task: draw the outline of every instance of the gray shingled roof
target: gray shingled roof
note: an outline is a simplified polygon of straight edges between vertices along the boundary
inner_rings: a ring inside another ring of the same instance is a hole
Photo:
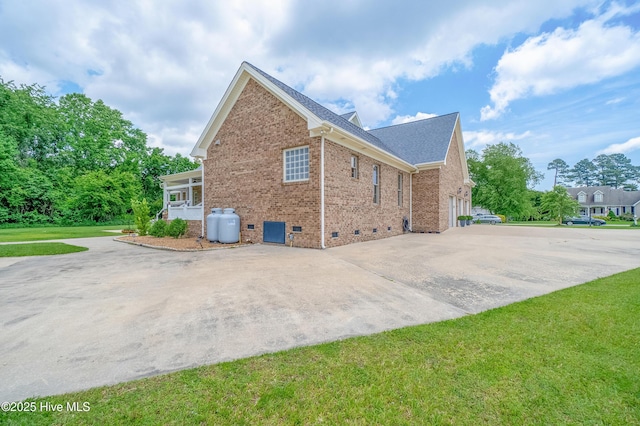
[[[356,111],[352,111],[344,114],[340,114],[341,117],[347,120],[348,120],[352,117],[355,112]]]
[[[592,187],[587,187],[567,188],[567,192],[575,199],[577,199],[579,193],[584,191],[587,195],[587,204],[594,206],[630,206],[636,204],[640,199],[640,191],[625,191],[620,188],[616,189],[608,186],[594,186]],[[599,190],[603,193],[603,202],[594,202],[594,193]]]
[[[402,158],[413,164],[427,163],[445,160],[448,149],[459,113],[453,113],[445,115],[372,130],[368,131],[400,154]]]
[[[429,119],[367,131],[347,120],[353,113],[338,115],[316,102],[249,63],[244,62],[250,67],[263,76],[298,102],[319,118],[332,124],[411,164],[419,164],[445,160],[448,148],[459,113],[454,113]]]

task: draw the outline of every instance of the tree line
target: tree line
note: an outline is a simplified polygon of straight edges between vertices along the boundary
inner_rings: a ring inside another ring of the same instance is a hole
[[[147,199],[153,212],[162,209],[162,190],[159,185],[158,176],[191,170],[197,167],[196,163],[181,155],[169,156],[160,148],[147,146],[147,135],[123,117],[121,112],[106,105],[102,100],[94,101],[83,94],[74,93],[65,95],[57,99],[47,94],[45,88],[36,84],[16,86],[13,82],[6,82],[0,78],[0,224],[38,224],[43,223],[70,224],[124,220],[131,214],[131,200]]]
[[[561,221],[563,216],[570,216],[578,210],[579,204],[569,196],[566,187],[571,185],[586,186],[600,185],[637,191],[637,185],[640,181],[640,167],[634,166],[624,154],[599,155],[592,162],[585,158],[571,167],[563,160],[557,159],[549,163],[548,170],[555,170],[554,186],[551,191],[544,192],[534,190],[535,185],[541,181],[544,175],[536,170],[529,159],[523,156],[521,149],[513,143],[501,143],[485,147],[481,153],[467,149],[466,154],[470,177],[476,184],[472,191],[473,204],[517,220],[525,220],[545,218]]]
[[[554,176],[554,185],[573,186],[610,186],[614,188],[622,188],[626,190],[638,190],[638,184],[640,180],[640,167],[632,164],[630,159],[620,152],[613,154],[601,154],[597,156],[592,160],[586,158],[581,160],[571,167],[563,160],[559,158],[549,163],[547,169],[555,171]]]

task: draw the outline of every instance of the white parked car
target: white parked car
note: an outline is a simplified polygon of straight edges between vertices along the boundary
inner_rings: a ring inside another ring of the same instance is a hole
[[[502,223],[502,222],[501,218],[495,215],[483,214],[475,217],[474,216],[474,221],[478,221],[481,223],[487,223],[491,224]]]

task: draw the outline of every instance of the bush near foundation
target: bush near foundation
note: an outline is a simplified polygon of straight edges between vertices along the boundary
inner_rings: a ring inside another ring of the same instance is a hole
[[[178,238],[186,234],[188,227],[188,223],[184,220],[179,218],[171,221],[167,229],[167,234],[174,238]]]
[[[167,224],[164,220],[160,219],[155,222],[154,222],[149,231],[149,235],[156,237],[164,237],[166,236],[168,231],[168,226]]]
[[[502,220],[502,223],[507,223],[506,217],[505,215],[497,214],[495,215],[501,218],[500,219]]]

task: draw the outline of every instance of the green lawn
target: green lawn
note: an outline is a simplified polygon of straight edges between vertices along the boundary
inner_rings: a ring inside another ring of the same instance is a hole
[[[0,244],[0,257],[17,257],[30,256],[53,255],[72,253],[84,251],[88,251],[88,248],[56,242],[50,243],[36,243],[14,244]]]
[[[107,230],[120,230],[127,227],[124,225],[105,225],[103,226],[89,226],[67,227],[45,227],[23,228],[10,228],[0,229],[0,242],[14,242],[58,239],[92,237],[109,236],[116,235],[111,232],[104,232]]]
[[[82,392],[33,400],[37,404],[89,403],[90,412],[70,412],[0,413],[0,423],[17,424],[350,424],[640,424],[640,268],[541,297],[463,318],[239,360]]]

